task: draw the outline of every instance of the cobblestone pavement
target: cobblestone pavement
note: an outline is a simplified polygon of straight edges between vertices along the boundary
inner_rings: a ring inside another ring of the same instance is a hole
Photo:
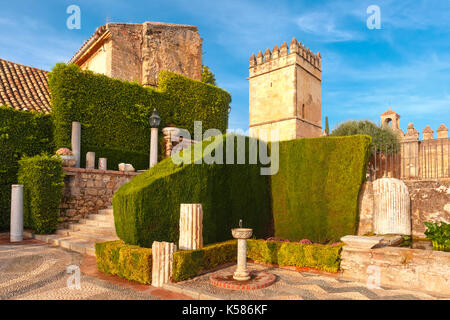
[[[125,300],[133,299],[146,300],[156,300],[160,298],[147,293],[136,291],[109,281],[103,280],[81,273],[80,283],[81,289],[69,289],[66,282],[72,274],[65,272],[70,265],[81,267],[83,256],[77,253],[54,247],[35,241],[25,241],[20,244],[10,244],[0,243],[0,300],[11,299],[34,299],[39,300],[43,299],[74,300],[84,299],[97,300],[107,299],[112,300],[118,299]]]
[[[194,279],[167,285],[166,287],[179,292],[204,299],[225,299],[242,300],[246,299],[255,300],[265,299],[278,300],[314,300],[316,299],[325,300],[424,300],[438,299],[440,298],[425,293],[405,290],[384,288],[376,289],[369,289],[364,284],[356,282],[343,280],[332,276],[294,271],[277,268],[272,268],[261,265],[253,264],[248,264],[249,270],[261,270],[275,274],[277,278],[276,282],[272,285],[266,288],[255,290],[243,291],[239,291],[221,288],[210,285],[209,280],[211,273],[203,275]],[[222,269],[232,272],[236,267],[232,266]],[[440,299],[446,299],[442,297]]]

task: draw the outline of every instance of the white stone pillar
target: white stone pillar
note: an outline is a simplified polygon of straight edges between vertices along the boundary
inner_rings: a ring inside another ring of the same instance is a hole
[[[203,217],[202,204],[180,204],[180,225],[179,248],[181,250],[193,250],[198,249],[203,247],[202,229],[203,225],[202,223]]]
[[[150,151],[150,168],[154,166],[158,161],[158,128],[151,128],[151,132]]]
[[[241,281],[245,281],[250,279],[250,275],[247,268],[247,240],[245,239],[238,239],[237,258],[237,267],[235,272],[234,273],[233,278],[236,280]]]
[[[95,152],[88,152],[86,155],[86,169],[95,169]]]
[[[81,126],[80,122],[72,122],[72,133],[71,140],[72,152],[75,157],[77,162],[76,161],[75,167],[78,168],[80,167],[81,151]]]
[[[383,178],[373,181],[374,206],[374,222],[373,220],[374,233],[379,234],[394,234],[411,235],[411,229],[410,198],[407,186],[401,180],[392,178]]]
[[[164,283],[169,283],[172,273],[173,263],[173,254],[177,251],[177,247],[174,243],[164,242],[160,242],[154,241],[152,245],[152,286],[157,287],[162,287]]]
[[[107,158],[99,158],[98,163],[98,169],[101,170],[107,170]]]
[[[10,242],[18,242],[23,240],[23,185],[12,185],[11,202],[11,206],[10,229]]]

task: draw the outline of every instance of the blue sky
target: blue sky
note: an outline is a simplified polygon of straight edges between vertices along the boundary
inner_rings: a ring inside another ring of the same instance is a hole
[[[250,55],[290,40],[294,37],[315,52],[320,51],[322,56],[322,115],[329,117],[331,129],[339,122],[349,119],[369,119],[379,123],[379,116],[389,105],[401,115],[401,126],[404,132],[411,121],[420,132],[429,124],[435,131],[442,122],[450,127],[450,4],[448,0],[418,1],[381,1],[377,0],[333,1],[236,1],[178,0],[116,1],[112,0],[66,1],[59,0],[45,1],[28,0],[8,1],[1,0],[0,27],[0,58],[49,70],[58,62],[66,62],[97,27],[108,21],[141,23],[147,21],[157,21],[197,25],[203,41],[203,62],[214,71],[219,86],[230,92],[233,98],[230,120],[230,128],[248,130],[248,59]],[[81,8],[81,30],[70,30],[66,28],[67,13],[66,8],[73,3]],[[369,30],[366,25],[368,5],[378,5],[381,10],[381,30]]]

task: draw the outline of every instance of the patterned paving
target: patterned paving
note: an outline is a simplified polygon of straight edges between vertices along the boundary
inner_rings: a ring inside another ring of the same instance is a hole
[[[158,298],[147,293],[141,292],[81,273],[80,282],[80,289],[71,289],[66,285],[70,275],[66,271],[70,265],[80,266],[83,258],[81,254],[56,247],[52,247],[35,241],[24,244],[0,244],[0,300],[11,299],[34,299],[39,300],[43,299],[74,300],[84,299],[97,300],[102,299],[114,300],[118,299],[123,300],[135,299],[144,300],[154,300]]]
[[[186,292],[196,292],[212,298],[241,300],[239,299],[246,299],[303,300],[371,300],[432,300],[440,298],[425,293],[405,290],[384,288],[376,289],[369,289],[363,284],[351,281],[344,280],[331,276],[308,273],[301,273],[294,271],[268,267],[254,264],[249,264],[249,269],[271,272],[277,276],[277,280],[272,286],[258,290],[246,291],[238,291],[214,287],[209,284],[209,274],[204,275],[191,280],[186,281],[175,284],[178,289]],[[235,266],[222,269],[232,271]]]

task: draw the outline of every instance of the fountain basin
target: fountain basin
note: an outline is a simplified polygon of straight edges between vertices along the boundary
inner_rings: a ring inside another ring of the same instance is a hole
[[[252,235],[253,229],[247,228],[235,228],[231,230],[232,232],[232,236],[236,239],[249,239]]]

